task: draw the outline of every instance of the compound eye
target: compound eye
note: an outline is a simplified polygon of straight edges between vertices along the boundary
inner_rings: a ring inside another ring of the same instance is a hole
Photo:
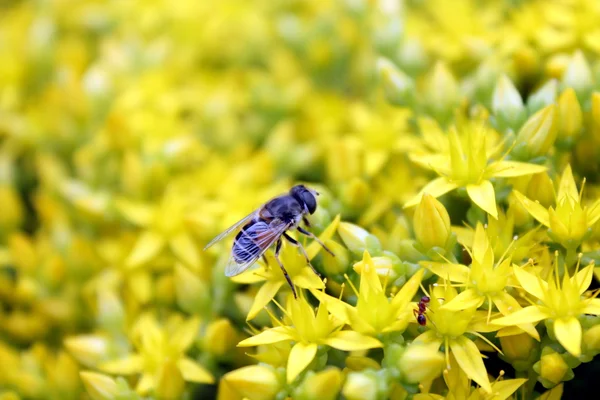
[[[317,204],[315,196],[309,191],[307,190],[302,193],[302,199],[306,205],[307,208],[310,214],[312,214],[316,211]]]

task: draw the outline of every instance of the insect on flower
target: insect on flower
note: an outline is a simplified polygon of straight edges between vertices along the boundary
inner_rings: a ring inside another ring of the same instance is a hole
[[[334,255],[332,251],[326,247],[324,243],[313,234],[300,226],[301,221],[310,229],[310,224],[306,216],[315,212],[317,205],[316,197],[318,193],[301,185],[296,185],[290,189],[289,193],[272,199],[247,216],[230,227],[216,237],[206,245],[205,250],[241,227],[234,240],[230,259],[225,269],[226,276],[231,277],[241,274],[256,262],[275,242],[275,257],[296,299],[297,295],[293,284],[285,268],[279,258],[279,254],[282,244],[282,237],[294,246],[298,247],[304,256],[307,263],[316,274],[320,276],[310,263],[309,257],[301,243],[290,236],[286,231],[295,229],[300,233],[316,240],[325,250]]]
[[[416,318],[419,325],[424,326],[426,325],[426,316],[424,315],[427,309],[427,306],[431,299],[427,296],[423,296],[420,300],[418,304],[418,310],[413,310],[413,312]]]

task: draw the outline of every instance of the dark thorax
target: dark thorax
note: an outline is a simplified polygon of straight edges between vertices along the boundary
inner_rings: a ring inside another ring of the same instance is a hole
[[[260,214],[261,219],[269,222],[274,219],[279,219],[294,226],[296,226],[300,221],[304,212],[302,205],[295,199],[291,196],[285,195],[273,199],[266,204],[261,211]]]

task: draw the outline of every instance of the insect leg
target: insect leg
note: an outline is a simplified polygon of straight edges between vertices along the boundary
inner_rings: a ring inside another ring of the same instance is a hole
[[[268,259],[266,257],[264,253],[262,256],[262,260],[263,259],[265,266],[265,268],[268,269],[269,267]]]
[[[321,278],[321,276],[312,265],[311,263],[308,255],[301,243],[291,237],[286,233],[284,231],[283,235],[291,244],[299,248],[299,249],[304,256],[307,263],[315,274],[320,278]]]
[[[299,232],[309,237],[310,237],[316,241],[329,253],[333,256],[335,256],[335,254],[320,240],[317,236],[310,232],[305,230],[302,228],[298,226],[297,229]]]
[[[279,258],[279,253],[281,249],[282,242],[281,239],[278,239],[276,245],[275,254],[275,258],[279,265],[283,273],[283,274],[291,289],[295,299],[297,299],[297,296],[296,291],[290,277],[289,276],[280,259]]]
[[[309,221],[306,217],[303,217],[302,219],[305,225],[309,228],[311,227],[311,225]]]

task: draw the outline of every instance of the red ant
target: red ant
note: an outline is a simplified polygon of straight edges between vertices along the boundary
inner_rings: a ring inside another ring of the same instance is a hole
[[[426,311],[428,303],[430,302],[430,298],[427,296],[423,296],[418,304],[418,310],[413,310],[413,312],[416,317],[417,321],[421,326],[425,326],[427,321],[425,315],[424,315]]]

